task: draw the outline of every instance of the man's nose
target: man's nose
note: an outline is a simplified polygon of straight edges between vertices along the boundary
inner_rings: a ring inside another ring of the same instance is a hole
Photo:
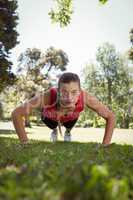
[[[69,101],[71,101],[73,97],[72,97],[71,93],[69,93],[66,95],[66,99]]]

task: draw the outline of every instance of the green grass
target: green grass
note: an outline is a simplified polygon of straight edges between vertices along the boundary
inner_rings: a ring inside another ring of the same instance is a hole
[[[0,139],[0,200],[81,200],[124,200],[133,199],[133,146],[127,145],[119,145],[113,144],[105,148],[96,143],[70,143],[58,142],[54,144],[49,142],[33,141],[28,145],[24,147],[20,146],[18,140],[9,138],[1,138]]]

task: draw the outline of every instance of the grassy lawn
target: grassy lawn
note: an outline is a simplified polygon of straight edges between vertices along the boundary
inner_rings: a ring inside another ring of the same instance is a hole
[[[43,141],[32,140],[31,143],[26,146],[19,145],[19,141],[17,139],[4,137],[0,137],[0,200],[124,200],[133,199],[133,146],[129,145],[112,144],[111,146],[104,148],[98,143],[80,143],[76,142],[66,143],[60,141],[54,144],[49,142]]]
[[[105,129],[103,128],[91,128],[93,127],[87,128],[80,128],[74,127],[72,130],[72,141],[77,142],[98,142],[98,143],[102,142],[102,141],[104,134]],[[51,130],[48,127],[44,126],[37,126],[33,125],[32,128],[27,128],[26,130],[29,134],[28,133],[28,138],[31,139],[43,141],[50,141],[50,134]],[[118,144],[126,144],[133,145],[133,129],[119,129],[115,128],[114,131],[112,139],[112,142]],[[0,136],[6,137],[17,138],[18,138],[14,129],[12,122],[0,122]],[[58,140],[61,141],[64,139],[59,135]],[[62,127],[62,131],[64,132],[65,131],[64,127]]]

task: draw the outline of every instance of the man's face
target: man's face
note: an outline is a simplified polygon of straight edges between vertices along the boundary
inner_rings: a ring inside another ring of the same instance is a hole
[[[60,101],[62,106],[66,108],[73,107],[74,107],[78,99],[80,92],[80,90],[78,82],[71,82],[69,83],[61,83],[59,91],[60,95]]]

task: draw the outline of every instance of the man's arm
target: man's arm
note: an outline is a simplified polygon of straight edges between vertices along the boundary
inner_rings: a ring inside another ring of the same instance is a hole
[[[30,114],[33,109],[37,108],[41,107],[40,108],[44,106],[45,105],[47,100],[46,95],[42,94],[40,94],[32,98],[28,101],[14,109],[12,113],[12,118],[15,129],[21,143],[26,143],[28,142],[28,138],[25,130],[24,119],[26,116]]]
[[[110,144],[113,133],[113,132],[115,125],[115,115],[111,110],[110,111],[108,107],[103,104],[95,97],[91,95],[86,91],[84,91],[84,99],[85,105],[95,111],[95,112],[106,120],[106,124],[105,131],[102,143],[103,145],[107,145]]]

